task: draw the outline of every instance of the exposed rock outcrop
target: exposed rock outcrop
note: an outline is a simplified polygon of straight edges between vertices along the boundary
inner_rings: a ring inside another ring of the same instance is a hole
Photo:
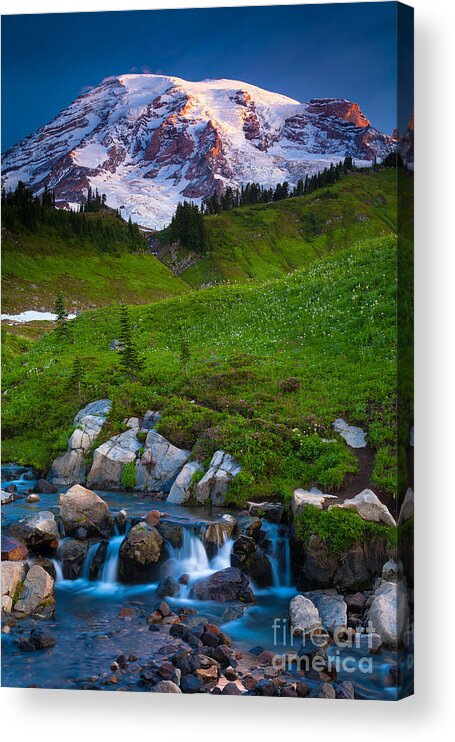
[[[331,507],[354,510],[365,520],[373,522],[382,523],[388,526],[396,526],[396,522],[394,518],[390,513],[388,509],[371,490],[365,489],[353,498],[347,499],[342,503]]]
[[[203,470],[202,466],[196,461],[193,461],[185,464],[172,485],[166,501],[176,504],[184,504],[190,497],[190,489],[195,473]]]
[[[136,489],[148,491],[159,491],[168,492],[190,456],[190,452],[176,447],[153,429],[147,435],[145,443],[145,450],[137,464],[136,473]]]
[[[136,429],[128,429],[127,431],[113,437],[97,448],[94,452],[93,461],[87,480],[87,486],[105,490],[117,489],[121,486],[122,476],[125,466],[130,463],[136,461],[137,454],[142,445],[137,438]]]
[[[220,505],[224,504],[224,499],[227,492],[228,486],[232,479],[240,473],[241,469],[240,465],[228,454],[221,450],[217,450],[213,456],[208,470],[204,476],[198,483],[196,487],[196,498],[198,502],[205,503],[210,500],[213,505]]]
[[[197,600],[212,600],[218,602],[228,602],[238,600],[245,603],[250,603],[254,601],[254,596],[245,574],[239,569],[232,567],[216,572],[208,577],[199,580],[193,584],[190,596]]]
[[[55,459],[49,472],[47,478],[49,482],[59,486],[70,486],[84,482],[86,473],[85,458],[91,446],[98,436],[104,424],[112,404],[107,398],[90,403],[78,412],[73,422],[76,427],[68,442],[68,450],[61,456]]]

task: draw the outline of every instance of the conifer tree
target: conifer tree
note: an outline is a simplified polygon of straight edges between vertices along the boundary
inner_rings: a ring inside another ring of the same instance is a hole
[[[140,370],[141,362],[134,342],[132,336],[132,331],[128,308],[126,304],[121,304],[119,310],[119,323],[120,329],[119,334],[119,338],[121,345],[120,354],[121,366],[125,373],[133,380]]]

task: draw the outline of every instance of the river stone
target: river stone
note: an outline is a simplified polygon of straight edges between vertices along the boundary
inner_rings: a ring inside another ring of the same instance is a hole
[[[295,635],[304,635],[310,633],[315,629],[321,628],[321,622],[318,610],[312,601],[303,595],[296,595],[291,601],[289,606],[290,624]]]
[[[59,534],[58,529],[54,514],[49,511],[41,511],[33,516],[29,516],[11,524],[9,530],[9,534],[24,542],[29,550],[39,554],[45,554],[53,551],[58,546]]]
[[[157,529],[143,521],[133,527],[128,533],[120,548],[119,574],[122,581],[129,583],[141,583],[153,581],[158,575],[158,568],[162,555],[163,539]]]
[[[370,605],[368,615],[372,630],[380,636],[383,644],[394,647],[400,646],[405,638],[405,633],[408,627],[409,616],[408,595],[404,582],[388,582],[382,580],[369,600]]]
[[[28,553],[28,549],[25,544],[12,537],[1,535],[1,561],[21,561],[27,559]]]
[[[324,683],[317,686],[310,691],[309,698],[317,698],[336,699],[336,693],[334,687],[328,683]]]
[[[347,422],[341,418],[338,418],[333,424],[334,430],[340,434],[351,448],[365,448],[367,444],[366,441],[366,434],[361,428],[353,426],[349,426]]]
[[[151,692],[158,693],[180,693],[182,692],[177,684],[170,680],[162,680],[155,685],[151,688]]]
[[[159,532],[165,541],[169,542],[173,548],[180,548],[183,546],[184,534],[184,526],[180,523],[167,519],[161,518],[156,527]]]
[[[33,493],[40,494],[57,494],[58,490],[57,486],[51,483],[45,479],[38,479],[35,483],[33,489]]]
[[[272,567],[269,559],[262,549],[257,544],[252,537],[241,535],[235,540],[231,555],[231,565],[243,570],[251,579],[257,587],[267,587],[271,585],[273,581],[273,576]]]
[[[87,541],[82,541],[71,538],[65,538],[60,544],[57,551],[57,558],[62,566],[63,578],[72,580],[79,577],[88,549],[89,545]]]
[[[365,520],[373,522],[379,522],[389,526],[396,526],[395,520],[387,508],[371,490],[365,489],[353,498],[347,499],[342,503],[331,507],[354,510]]]
[[[3,506],[11,503],[15,501],[15,496],[14,492],[8,492],[2,489],[1,490],[1,496],[0,494],[1,502],[1,506]]]
[[[12,600],[15,596],[16,591],[21,582],[23,582],[29,567],[28,563],[25,561],[18,561],[12,562],[1,561],[1,595],[9,598],[11,600],[5,601],[5,606],[8,605],[8,613],[11,609],[12,605]]]
[[[257,541],[261,534],[262,522],[260,518],[254,517],[247,515],[240,515],[237,519],[237,524],[236,531],[238,535],[245,535],[252,538]]]
[[[32,565],[25,578],[20,594],[19,599],[14,606],[14,610],[20,613],[27,615],[34,613],[39,608],[49,601],[53,602],[54,594],[54,581],[50,575],[39,565]]]
[[[80,485],[75,485],[59,497],[60,516],[64,526],[66,535],[73,536],[83,528],[87,536],[109,538],[113,530],[113,518],[105,501],[94,492]]]
[[[194,474],[198,471],[203,471],[203,467],[196,461],[191,461],[193,462],[186,463],[178,475],[171,488],[166,501],[176,504],[183,504],[190,498],[190,486],[192,482]]]
[[[259,503],[253,502],[248,502],[249,514],[254,517],[262,517],[270,522],[279,524],[281,522],[284,512],[284,506],[278,503],[268,502],[263,502]]]
[[[332,635],[337,628],[343,628],[347,626],[347,605],[342,595],[338,594],[335,590],[330,589],[326,590],[321,590],[306,592],[305,595],[316,607],[318,611],[323,628]]]
[[[408,488],[405,495],[403,502],[401,506],[398,518],[397,525],[401,525],[407,521],[414,517],[414,493],[412,489]]]
[[[190,457],[190,452],[176,447],[154,430],[150,430],[147,435],[145,443],[145,450],[137,466],[136,479],[136,489],[151,492],[159,491],[169,492],[178,475]]]
[[[212,505],[220,505],[224,504],[224,500],[230,481],[241,472],[241,466],[228,454],[221,450],[217,450],[213,456],[208,470],[204,476],[196,486],[196,498],[200,503],[204,503],[211,499]]]
[[[235,523],[223,520],[219,520],[209,524],[202,529],[202,540],[205,545],[219,547],[223,545],[231,536],[234,529]]]
[[[239,569],[231,567],[226,569],[218,571],[208,577],[197,580],[192,586],[191,595],[195,600],[211,600],[219,602],[226,602],[239,600],[245,603],[250,603],[254,601],[254,595],[249,585],[248,580],[244,573]]]

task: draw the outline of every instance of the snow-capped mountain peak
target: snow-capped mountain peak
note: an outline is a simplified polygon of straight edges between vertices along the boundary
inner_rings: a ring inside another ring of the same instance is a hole
[[[215,191],[253,181],[269,186],[286,180],[293,184],[300,178],[350,154],[357,159],[366,161],[385,156],[392,149],[393,139],[373,128],[357,104],[339,98],[316,98],[304,103],[241,81],[220,79],[191,82],[172,76],[148,74],[127,74],[105,79],[102,83],[79,97],[50,122],[6,152],[3,158],[3,184],[8,191],[21,179],[39,193],[45,186],[55,190],[57,202],[63,206],[84,203],[89,185],[106,194],[108,205],[120,209],[122,215],[150,228],[159,228],[169,222],[178,202],[186,198],[198,202]]]

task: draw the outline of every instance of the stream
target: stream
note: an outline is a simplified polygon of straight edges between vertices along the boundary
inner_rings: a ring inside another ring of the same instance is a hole
[[[126,586],[118,581],[119,550],[125,536],[117,533],[109,540],[104,561],[95,578],[90,580],[90,567],[100,545],[95,543],[89,548],[79,578],[72,580],[64,579],[61,566],[55,558],[56,582],[55,586],[56,608],[55,618],[45,623],[56,639],[56,645],[49,649],[28,653],[16,647],[14,632],[2,633],[2,682],[4,686],[58,688],[78,688],[82,681],[108,671],[113,659],[120,654],[141,658],[159,655],[165,635],[150,631],[145,617],[154,609],[156,583]],[[199,578],[230,566],[232,540],[221,541],[209,557],[203,539],[205,526],[228,511],[235,516],[235,511],[180,506],[154,501],[150,497],[124,492],[98,492],[113,513],[123,508],[128,512],[127,531],[134,517],[143,517],[152,509],[166,510],[173,522],[178,522],[184,526],[183,545],[176,550],[167,544],[172,576],[178,578],[184,573],[190,577],[177,598],[164,598],[174,612],[180,607],[195,609],[201,617],[220,626],[231,637],[234,646],[242,650],[253,664],[255,658],[250,649],[259,646],[283,655],[299,648],[290,644],[288,635],[274,630],[274,622],[286,626],[290,601],[298,592],[293,584],[288,533],[281,526],[263,521],[273,573],[273,586],[259,590],[254,587],[255,603],[247,608],[242,617],[226,621],[225,611],[231,604],[195,601],[189,597],[192,583]],[[386,676],[391,665],[396,663],[396,653],[382,650],[377,654],[370,655],[372,671],[366,673],[338,668],[337,680],[348,680],[353,683],[358,697],[372,699],[394,699],[396,694],[396,687],[387,687]],[[24,498],[2,507],[2,530],[15,520],[43,510],[58,512],[58,494],[42,495],[38,503],[27,503]],[[15,483],[20,494],[28,490],[34,485],[29,469],[18,474],[14,467],[2,467],[2,478],[5,484]],[[124,682],[125,689],[142,690],[131,675]],[[118,690],[119,684],[105,689]]]

